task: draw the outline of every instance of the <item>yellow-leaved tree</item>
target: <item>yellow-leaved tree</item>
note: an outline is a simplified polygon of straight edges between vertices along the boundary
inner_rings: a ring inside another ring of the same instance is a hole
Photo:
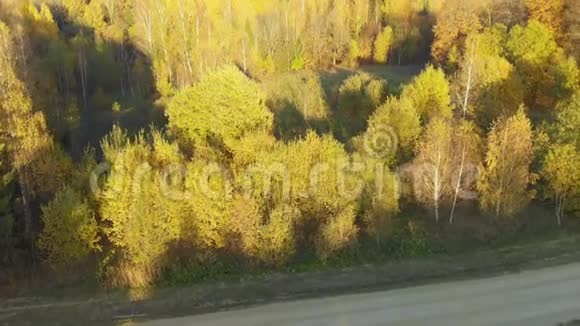
[[[374,58],[375,62],[385,64],[383,63],[387,63],[392,45],[393,41],[393,30],[390,26],[386,26],[377,36],[374,43]]]
[[[57,194],[52,201],[42,207],[43,214],[42,219],[44,227],[38,239],[37,243],[39,248],[46,253],[49,262],[54,266],[69,266],[81,262],[88,257],[90,253],[100,250],[100,234],[93,208],[86,198],[79,192],[70,187],[68,187]]]
[[[555,33],[560,33],[563,27],[565,0],[525,0],[524,2],[529,15],[529,19],[539,21],[547,26]]]
[[[555,143],[550,149],[544,160],[542,171],[542,175],[546,180],[548,184],[549,190],[548,194],[552,197],[556,204],[555,213],[558,225],[560,226],[569,200],[580,194],[580,163],[580,154],[574,145],[568,144],[561,145]]]
[[[475,180],[474,175],[476,167],[480,165],[481,159],[482,146],[479,131],[472,121],[462,119],[454,126],[452,134],[451,162],[451,166],[449,170],[453,196],[449,222],[451,225],[453,223],[455,210],[457,202],[461,194],[473,190]]]
[[[450,167],[450,163],[452,159],[452,132],[451,125],[448,120],[441,119],[437,118],[432,120],[427,126],[422,136],[417,145],[417,149],[415,181],[416,186],[415,191],[416,199],[421,202],[434,209],[435,221],[439,222],[439,210],[441,203],[451,193],[451,186],[448,179]]]
[[[529,170],[534,156],[533,149],[532,126],[522,107],[515,115],[498,119],[489,133],[487,141],[487,151],[483,165],[480,166],[477,187],[480,194],[480,204],[483,210],[494,213],[498,217],[509,217],[513,216],[526,206],[535,195],[535,191],[530,189],[530,185],[534,184],[537,178],[535,174]]]
[[[48,130],[44,115],[40,112],[33,111],[31,99],[25,86],[17,74],[18,56],[15,51],[17,45],[10,30],[4,23],[0,22],[0,141],[5,144],[10,160],[10,165],[16,172],[24,208],[24,236],[30,238],[33,225],[31,207],[31,202],[35,196],[47,196],[57,191],[68,178],[72,164],[69,158],[55,144]]]
[[[105,232],[113,247],[112,255],[113,269],[117,278],[112,281],[125,285],[146,285],[157,276],[170,242],[179,239],[183,202],[175,200],[164,186],[166,178],[164,171],[173,164],[180,164],[182,159],[176,145],[166,141],[159,132],[152,132],[152,139],[147,139],[142,132],[133,139],[118,127],[114,127],[112,132],[102,140],[101,145],[105,157],[111,168],[98,199],[101,217],[107,224]]]

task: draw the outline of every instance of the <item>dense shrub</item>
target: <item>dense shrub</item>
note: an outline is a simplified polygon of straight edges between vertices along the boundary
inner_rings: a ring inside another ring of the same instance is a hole
[[[340,210],[322,225],[316,237],[315,246],[317,256],[324,260],[353,245],[357,239],[358,228],[355,224],[356,213],[355,208],[351,205]]]
[[[272,266],[278,266],[286,264],[293,256],[295,252],[295,246],[293,226],[294,222],[298,219],[298,210],[290,206],[281,205],[274,208],[265,214],[261,211],[261,207],[246,198],[238,197],[233,201],[230,213],[232,226],[231,230],[235,232],[236,238],[240,240],[239,246],[243,255],[257,263]]]
[[[395,174],[391,172],[383,161],[376,160],[371,162],[367,162],[367,167],[364,175],[365,187],[360,197],[360,208],[362,216],[362,222],[365,234],[374,240],[379,244],[388,238],[393,231],[392,219],[399,213],[399,188],[398,181]]]
[[[171,194],[164,188],[162,168],[168,163],[180,163],[180,156],[176,147],[164,140],[159,133],[153,133],[153,140],[149,142],[143,134],[139,134],[135,139],[130,139],[120,128],[116,128],[101,142],[105,157],[111,165],[111,171],[105,182],[99,201],[101,218],[107,223],[105,229],[106,235],[114,247],[113,252],[117,254],[116,259],[120,259],[120,264],[127,268],[133,266],[138,270],[145,267],[149,270],[154,270],[158,261],[166,251],[170,242],[178,238],[181,224],[182,202],[172,200]]]
[[[38,239],[38,246],[47,256],[48,261],[55,266],[69,265],[73,265],[80,262],[88,257],[90,253],[99,250],[100,233],[95,216],[94,210],[83,195],[71,188],[67,188],[57,193],[54,199],[49,203],[41,208],[43,213],[42,219],[44,226],[43,230]]]

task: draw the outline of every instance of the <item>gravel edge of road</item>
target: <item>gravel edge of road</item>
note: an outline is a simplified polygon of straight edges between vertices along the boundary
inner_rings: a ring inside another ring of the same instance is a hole
[[[124,324],[134,320],[143,320],[197,314],[244,307],[260,304],[291,300],[392,289],[422,284],[481,277],[488,277],[525,270],[543,268],[580,261],[580,238],[568,238],[536,244],[495,250],[480,251],[470,254],[393,262],[378,266],[362,266],[339,270],[269,275],[233,281],[211,283],[179,288],[151,289],[152,293],[136,293],[147,298],[133,301],[129,295],[123,296],[116,294],[83,300],[70,301],[43,299],[32,300],[35,304],[18,303],[28,301],[0,301],[0,325],[33,325],[40,322],[44,325],[108,325]]]

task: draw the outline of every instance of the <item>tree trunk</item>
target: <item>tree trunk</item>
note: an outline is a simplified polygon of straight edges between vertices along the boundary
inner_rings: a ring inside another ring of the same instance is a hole
[[[464,97],[463,105],[462,106],[463,116],[465,119],[467,109],[469,102],[470,93],[472,85],[472,75],[475,52],[476,49],[474,44],[473,46],[472,44],[472,51],[471,51],[469,64],[468,71],[467,83],[465,92]]]
[[[440,193],[439,186],[439,177],[440,179],[439,172],[439,166],[437,166],[435,170],[434,185],[434,192],[433,196],[434,196],[435,216],[436,223],[438,223],[439,219],[439,191]]]
[[[243,64],[244,72],[247,72],[247,67],[246,50],[245,38],[242,42],[242,46],[243,60]]]
[[[454,214],[459,191],[460,189],[463,171],[464,167],[465,155],[465,144],[464,142],[462,152],[462,156],[459,170],[457,183],[455,189],[455,190],[450,217],[449,224],[453,223]]]
[[[88,92],[87,87],[88,89],[87,80],[87,69],[86,58],[85,58],[83,49],[81,49],[78,54],[79,58],[79,69],[81,80],[82,93],[83,101],[83,110],[85,110],[86,112],[87,106],[87,100]]]
[[[32,213],[30,205],[30,200],[26,184],[26,176],[25,172],[22,168],[18,168],[17,172],[18,174],[18,181],[22,198],[22,202],[24,219],[24,229],[23,234],[26,240],[32,239],[31,235],[32,229]]]

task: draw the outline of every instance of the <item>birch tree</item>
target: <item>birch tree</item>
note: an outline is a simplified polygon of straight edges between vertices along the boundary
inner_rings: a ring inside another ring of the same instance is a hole
[[[558,225],[561,226],[562,222],[562,218],[567,207],[568,200],[572,197],[580,193],[580,154],[574,146],[569,144],[561,145],[557,144],[552,146],[544,161],[542,171],[542,175],[547,181],[549,189],[549,195],[555,202],[555,213]]]
[[[496,217],[512,217],[528,204],[535,194],[529,187],[535,183],[537,177],[529,170],[533,159],[532,128],[531,124],[522,107],[515,115],[499,119],[492,128],[489,134],[487,142],[487,151],[484,163],[480,167],[477,185],[480,195],[480,204],[483,210],[494,213]]]
[[[450,171],[450,177],[453,188],[453,197],[449,221],[451,225],[453,222],[457,201],[461,192],[465,190],[463,183],[467,175],[467,170],[468,166],[475,166],[479,165],[481,158],[481,140],[478,133],[477,128],[473,122],[466,120],[460,120],[453,135],[451,152],[453,153]]]
[[[439,221],[441,201],[449,194],[450,189],[447,177],[452,155],[451,148],[452,132],[450,123],[445,119],[435,118],[428,124],[424,133],[418,143],[416,152],[417,156],[416,161],[418,168],[415,178],[419,178],[416,182],[418,192],[416,194],[417,200],[433,208],[436,222]]]
[[[472,39],[468,44],[467,49],[459,74],[459,89],[457,92],[457,99],[458,105],[461,109],[463,118],[465,118],[470,104],[473,99],[473,94],[477,81],[475,68],[476,68],[475,62],[477,49],[478,49],[478,44],[477,40]]]

